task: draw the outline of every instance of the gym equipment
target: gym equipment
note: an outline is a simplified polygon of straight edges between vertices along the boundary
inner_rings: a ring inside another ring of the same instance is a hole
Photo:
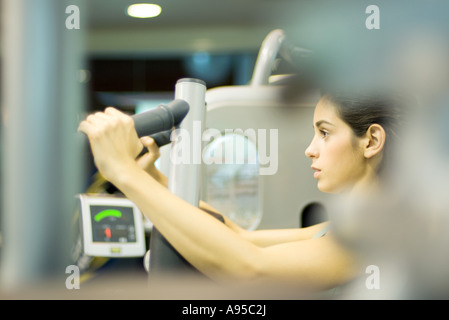
[[[143,256],[145,252],[145,247],[142,222],[143,216],[135,205],[127,199],[120,196],[79,194],[81,205],[81,226],[83,237],[82,247],[85,256],[106,257],[120,258],[134,256]],[[175,99],[166,106],[162,105],[155,109],[132,116],[138,136],[150,135],[160,147],[172,142],[171,150],[176,150],[181,138],[177,129],[190,133],[194,130],[193,125],[196,120],[204,124],[205,110],[205,102],[204,97],[206,89],[205,83],[197,79],[188,78],[178,80],[175,89]],[[157,275],[162,272],[181,270],[196,271],[166,240],[151,223],[146,219],[151,225],[150,252],[144,257],[150,261],[145,263],[149,266],[150,275]],[[171,164],[168,187],[171,192],[198,207],[199,198],[200,164],[190,162],[183,164]],[[108,183],[101,176],[97,176],[97,187]],[[201,156],[201,141],[200,146],[193,157]],[[129,221],[123,221],[127,215]],[[128,230],[135,231],[135,235]]]
[[[150,278],[173,272],[180,273],[197,273],[196,269],[191,266],[170,244],[157,229],[153,227],[150,240],[149,269],[149,274]],[[178,129],[183,130],[188,133],[189,138],[195,138],[194,132],[194,123],[205,123],[205,114],[206,108],[205,99],[206,85],[202,80],[190,78],[185,78],[177,81],[175,88],[175,99],[181,99],[187,102],[190,107],[189,113],[184,121],[180,124]],[[171,163],[169,176],[168,187],[171,192],[193,205],[198,207],[200,194],[200,181],[201,165],[196,161],[188,161],[188,163]],[[175,130],[172,135],[171,156],[176,157],[174,153],[178,150],[178,146],[186,136],[184,136],[178,139],[181,131]],[[201,159],[201,155],[202,147],[190,150],[191,156],[190,160],[196,159]],[[201,147],[201,141],[195,141],[199,143]]]
[[[80,201],[80,226],[82,237],[82,247],[84,254],[89,256],[110,257],[120,257],[143,256],[146,249],[142,214],[134,204],[122,196],[82,194],[78,196]],[[180,124],[190,110],[187,101],[176,99],[166,105],[160,105],[155,109],[138,114],[132,116],[136,131],[139,137],[150,135],[160,147],[169,143],[172,129]]]
[[[79,196],[81,210],[81,215],[80,219],[83,251],[87,256],[106,257],[137,257],[145,255],[145,238],[142,214],[135,204],[124,197],[101,195],[91,195],[83,194]]]
[[[230,218],[238,214],[238,220],[247,218],[240,213],[250,212],[249,217],[261,216],[259,225],[245,224],[260,229],[297,228],[303,211],[310,203],[321,203],[324,207],[331,196],[319,191],[310,170],[310,160],[305,156],[304,151],[313,137],[312,123],[314,108],[320,97],[320,93],[310,80],[308,75],[301,76],[300,72],[294,77],[290,75],[275,75],[273,69],[279,60],[294,64],[293,70],[307,70],[311,62],[309,50],[295,47],[288,40],[283,30],[272,30],[263,42],[258,55],[251,81],[248,85],[226,86],[209,89],[206,93],[207,109],[207,127],[216,129],[222,134],[229,130],[234,132],[239,128],[243,136],[258,147],[258,155],[263,155],[258,139],[245,135],[246,130],[265,131],[268,137],[270,131],[277,132],[277,139],[266,139],[270,146],[264,149],[269,152],[273,142],[278,144],[273,148],[273,155],[267,153],[272,158],[271,162],[263,163],[263,158],[259,157],[259,171],[264,170],[269,172],[239,182],[238,177],[226,177],[230,183],[224,187],[225,180],[215,173],[220,170],[212,167],[226,166],[226,164],[204,166],[202,199]],[[239,193],[235,190],[243,189],[246,193]],[[271,164],[272,170],[268,170]],[[247,200],[251,196],[251,202]]]
[[[172,118],[166,107],[146,112],[150,115],[145,121],[141,121],[142,114],[134,116],[136,127],[153,127],[158,129],[145,130],[145,134],[152,134],[171,135],[171,159],[176,158],[179,147],[187,137],[190,141],[192,147],[195,143],[200,147],[190,149],[189,161],[174,164],[171,160],[168,187],[171,192],[193,205],[198,207],[200,198],[200,183],[205,183],[201,176],[202,164],[202,132],[203,128],[199,128],[200,136],[195,136],[196,125],[206,123],[206,100],[207,106],[208,127],[216,128],[221,131],[231,128],[266,130],[272,128],[280,131],[278,140],[269,143],[279,143],[278,154],[289,154],[294,144],[294,157],[279,159],[279,169],[272,174],[259,176],[260,193],[257,195],[262,202],[260,208],[265,213],[269,211],[276,213],[276,222],[265,214],[261,222],[262,227],[297,227],[297,219],[290,213],[297,212],[304,199],[321,202],[322,197],[311,191],[316,189],[316,184],[311,174],[299,171],[297,180],[291,173],[298,171],[298,164],[307,160],[304,155],[304,150],[312,137],[304,134],[304,128],[310,127],[314,107],[319,97],[317,91],[307,89],[296,101],[286,101],[283,97],[286,88],[272,82],[268,77],[276,56],[283,52],[291,53],[288,57],[294,56],[291,46],[286,46],[285,36],[281,30],[276,30],[267,37],[260,51],[250,86],[236,86],[217,88],[206,91],[206,83],[197,79],[180,79],[175,85],[175,101],[180,100],[189,104],[188,114],[183,118],[180,110],[181,123],[169,122]],[[170,244],[157,229],[153,226],[150,241],[150,250],[145,259],[150,278],[164,274],[184,274],[199,273]],[[299,193],[302,197],[286,197],[287,192],[278,185],[288,185]],[[291,224],[278,215],[281,211],[287,216],[293,216]],[[303,160],[297,161],[296,149],[300,150]],[[293,52],[310,53],[306,49]],[[170,130],[170,125],[176,127],[176,130]],[[309,164],[304,164],[303,168],[308,169]],[[187,136],[182,136],[182,132],[188,132]],[[266,47],[276,46],[270,50]],[[178,119],[178,115],[172,119]],[[278,206],[273,208],[269,205]],[[168,119],[169,124],[165,124]]]
[[[312,129],[309,136],[302,133],[306,128],[310,128],[314,107],[319,98],[319,93],[313,90],[307,91],[296,101],[286,101],[283,97],[285,87],[270,82],[269,77],[276,57],[280,54],[291,63],[311,53],[309,50],[294,47],[286,40],[283,30],[276,30],[268,35],[261,48],[250,86],[235,86],[214,88],[204,92],[205,87],[196,81],[178,82],[176,88],[176,97],[186,100],[192,109],[180,128],[187,128],[192,135],[194,120],[204,124],[206,119],[205,107],[207,101],[207,128],[216,128],[223,133],[229,128],[281,129],[279,140],[270,142],[280,144],[280,154],[290,154],[293,144],[295,157],[280,158],[279,172],[273,175],[259,176],[260,193],[258,197],[261,204],[260,210],[269,211],[277,215],[277,222],[266,213],[261,222],[264,227],[298,227],[298,220],[293,214],[309,200],[320,202],[324,197],[316,189],[316,183],[309,171],[305,172],[311,164],[305,163],[297,180],[292,181],[292,172],[298,172],[299,163],[308,161],[304,155],[304,150],[311,139]],[[189,273],[196,270],[171,247],[167,240],[162,237],[154,227],[150,239],[149,270],[150,277],[164,273],[175,274]],[[193,205],[198,206],[199,200],[199,183],[203,184],[202,190],[210,191],[210,185],[206,185],[204,174],[199,175],[199,170],[205,168],[197,164],[172,164],[169,176],[169,189],[174,193]],[[301,196],[293,197],[280,185],[291,185]],[[286,216],[291,216],[291,221],[286,221],[283,216],[279,216],[280,210]],[[300,150],[303,159],[298,161],[296,149]],[[172,139],[171,151],[176,150],[176,141]],[[192,161],[196,155],[201,160],[201,154],[195,154],[190,156]],[[296,148],[299,144],[304,147]],[[236,199],[227,199],[228,202]]]
[[[153,139],[154,137],[159,147],[170,142],[170,139],[166,139],[172,128],[178,126],[188,113],[189,111],[189,106],[187,102],[179,99],[176,99],[166,105],[160,105],[155,109],[140,113],[132,116],[137,134],[140,137],[146,136],[154,134]]]

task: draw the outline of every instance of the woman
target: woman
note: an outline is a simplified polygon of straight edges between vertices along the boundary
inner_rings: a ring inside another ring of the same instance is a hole
[[[315,289],[325,289],[340,285],[358,276],[359,268],[355,257],[335,240],[330,232],[321,237],[314,237],[327,223],[299,229],[245,231],[226,218],[224,224],[202,210],[173,195],[166,187],[166,178],[153,166],[159,150],[151,138],[138,138],[131,118],[112,107],[103,112],[88,116],[79,126],[79,130],[88,136],[97,167],[102,175],[133,201],[180,254],[195,267],[209,277],[219,281],[278,282],[293,283]],[[305,152],[312,160],[313,174],[321,191],[330,193],[353,192],[367,192],[378,186],[379,174],[385,153],[386,145],[393,133],[391,129],[395,115],[386,103],[368,98],[347,99],[344,95],[329,94],[322,97],[315,109],[313,121],[315,136]],[[142,143],[151,151],[137,162],[135,158],[142,149]],[[201,203],[200,208],[215,211],[205,203]]]

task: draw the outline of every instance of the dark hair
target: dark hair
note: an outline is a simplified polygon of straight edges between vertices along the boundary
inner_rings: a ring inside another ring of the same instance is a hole
[[[388,157],[392,154],[392,145],[396,144],[399,138],[398,134],[402,123],[402,113],[406,99],[400,93],[370,92],[354,92],[328,91],[323,96],[336,107],[337,113],[342,120],[351,127],[355,135],[359,137],[363,136],[371,125],[378,124],[382,126],[386,133],[386,140],[383,154]],[[382,161],[381,169],[382,168],[385,161]]]

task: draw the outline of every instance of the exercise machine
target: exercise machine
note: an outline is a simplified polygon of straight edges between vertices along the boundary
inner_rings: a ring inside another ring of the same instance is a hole
[[[167,241],[133,203],[120,194],[98,194],[106,182],[101,176],[97,175],[96,180],[87,193],[78,196],[80,203],[80,218],[81,240],[77,246],[79,265],[86,269],[94,257],[109,258],[141,257],[145,255],[146,249],[144,230],[151,231],[149,244],[150,248],[145,257],[150,275],[181,270],[196,271]],[[200,163],[194,160],[201,156],[201,134],[199,138],[194,136],[195,125],[205,123],[205,98],[206,84],[199,79],[185,78],[177,81],[175,88],[175,99],[167,105],[161,105],[156,109],[137,114],[132,116],[138,137],[150,135],[160,147],[170,143],[174,158],[186,138],[197,138],[194,143],[199,143],[199,147],[188,151],[192,158],[185,163],[173,164],[170,169],[168,187],[171,192],[198,207],[200,194],[199,184],[201,171]]]
[[[304,215],[315,215],[319,211],[320,219],[322,210],[315,210],[325,207],[331,196],[320,192],[310,172],[310,160],[303,154],[313,136],[312,123],[314,109],[320,97],[320,93],[309,78],[308,73],[296,75],[277,73],[276,66],[281,61],[297,70],[308,68],[313,52],[293,45],[283,30],[276,29],[269,33],[263,42],[258,55],[251,80],[247,85],[227,86],[212,88],[206,92],[207,110],[207,127],[216,128],[220,135],[219,139],[244,139],[258,150],[257,166],[245,164],[234,166],[223,164],[204,166],[202,199],[247,229],[297,228],[305,226],[304,220],[315,220],[310,218],[304,219]],[[265,133],[267,147],[261,149],[263,143],[257,133]],[[213,148],[212,142],[204,148]],[[246,134],[252,131],[257,135]],[[232,134],[224,134],[229,130]]]

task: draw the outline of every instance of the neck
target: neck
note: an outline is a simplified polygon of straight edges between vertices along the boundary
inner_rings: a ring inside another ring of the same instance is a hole
[[[352,196],[359,196],[370,195],[379,191],[380,186],[380,182],[379,177],[376,172],[373,168],[369,167],[363,177],[356,182],[352,187],[347,190],[347,193]]]

